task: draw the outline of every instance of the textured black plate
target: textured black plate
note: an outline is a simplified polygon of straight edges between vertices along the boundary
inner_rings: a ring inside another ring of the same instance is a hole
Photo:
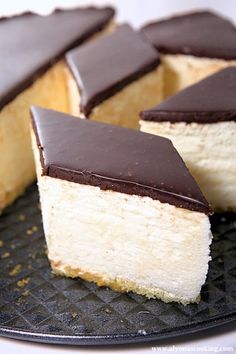
[[[99,288],[94,284],[79,280],[74,280],[52,275],[47,259],[36,187],[34,186],[0,217],[0,334],[10,337],[41,342],[71,344],[103,344],[126,343],[161,339],[194,332],[236,320],[236,214],[219,215],[212,218],[214,241],[212,245],[212,260],[207,282],[202,290],[202,298],[201,303],[184,306],[173,303],[167,304],[157,300],[149,300],[135,294],[121,294],[106,288]]]

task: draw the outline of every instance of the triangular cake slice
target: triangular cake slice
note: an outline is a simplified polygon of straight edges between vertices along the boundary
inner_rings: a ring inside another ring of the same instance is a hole
[[[48,256],[55,273],[71,277],[80,277],[89,281],[94,281],[99,285],[105,285],[119,291],[132,291],[150,297],[159,298],[165,301],[177,301],[185,304],[197,301],[202,284],[205,282],[208,266],[211,237],[209,218],[210,209],[198,186],[170,141],[164,138],[103,123],[80,119],[50,110],[34,107],[32,111],[32,137],[37,173],[44,228],[48,249]]]
[[[165,72],[165,95],[168,96],[175,93],[179,90],[202,79],[211,74],[230,65],[236,65],[236,29],[233,23],[215,13],[208,11],[200,11],[196,12],[180,14],[175,16],[148,24],[142,27],[141,31],[161,53]]]
[[[141,130],[147,132],[158,135],[164,136],[171,139],[177,149],[185,161],[188,167],[198,182],[203,192],[212,205],[217,210],[236,210],[236,189],[235,185],[236,167],[236,146],[235,142],[236,132],[236,67],[229,67],[183,90],[154,107],[141,113]]]
[[[138,114],[140,110],[144,109],[162,99],[162,70],[158,54],[149,42],[145,40],[142,36],[127,24],[116,27],[113,32],[94,41],[73,50],[67,54],[67,62],[70,70],[68,72],[68,85],[70,89],[70,103],[73,114],[82,116],[91,119],[128,127],[138,128]]]
[[[41,16],[30,13],[0,19],[0,55],[0,130],[1,134],[0,147],[0,153],[1,157],[0,170],[1,179],[0,184],[0,211],[11,202],[34,180],[35,176],[33,157],[30,146],[29,121],[29,108],[31,104],[38,104],[49,108],[53,108],[69,113],[67,86],[64,61],[60,60],[66,51],[83,42],[94,34],[100,33],[110,22],[114,14],[114,10],[110,8],[95,8],[91,7],[71,10],[58,10],[47,16]]]

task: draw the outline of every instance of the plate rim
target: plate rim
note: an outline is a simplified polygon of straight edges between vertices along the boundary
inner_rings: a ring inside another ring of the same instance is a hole
[[[101,346],[108,345],[115,345],[145,343],[184,336],[185,335],[198,333],[227,324],[234,322],[236,322],[236,312],[235,310],[225,316],[224,315],[197,323],[193,323],[188,326],[182,326],[175,328],[172,330],[163,330],[159,332],[153,332],[148,334],[134,333],[121,334],[101,335],[65,335],[45,333],[34,331],[29,331],[6,326],[0,326],[0,336],[13,339],[38,343],[51,344],[56,344],[80,346],[93,346],[97,345]]]

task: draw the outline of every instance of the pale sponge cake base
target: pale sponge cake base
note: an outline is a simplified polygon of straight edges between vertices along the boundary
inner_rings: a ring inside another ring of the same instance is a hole
[[[214,210],[219,211],[236,211],[236,146],[235,142],[236,132],[236,122],[221,122],[209,124],[188,123],[182,122],[177,123],[165,122],[150,122],[141,120],[140,122],[142,131],[153,134],[163,136],[170,139],[184,160],[187,166],[199,185],[203,193],[210,203]]]
[[[211,241],[211,236],[209,219],[205,214],[182,209],[150,198],[110,191],[103,191],[98,187],[80,184],[46,176],[41,176],[42,169],[39,159],[39,152],[33,136],[33,140],[44,229],[48,250],[48,256],[54,272],[70,277],[81,277],[89,281],[93,281],[100,285],[106,285],[116,290],[124,292],[133,291],[151,298],[159,298],[165,301],[176,301],[185,304],[197,301],[202,286],[205,281],[208,269],[209,255],[209,245]]]
[[[171,54],[162,54],[161,58],[164,69],[164,98],[174,94],[179,91],[187,87],[216,72],[229,66],[236,66],[236,60],[230,60],[216,59],[195,57],[190,55],[185,55],[179,54],[175,55]]]
[[[35,170],[32,151],[30,138],[29,121],[30,115],[29,108],[32,104],[54,109],[64,112],[69,113],[69,109],[67,87],[65,76],[65,63],[62,61],[56,64],[49,70],[31,86],[22,93],[17,96],[14,100],[4,107],[0,113],[0,154],[1,158],[0,169],[0,211],[12,202],[17,197],[24,192],[25,188],[35,179]]]
[[[190,303],[199,303],[201,298],[200,295],[194,300],[190,300],[183,297],[179,298],[175,295],[164,290],[154,287],[152,288],[141,285],[139,285],[137,281],[130,281],[119,277],[113,278],[106,276],[102,276],[96,273],[87,272],[82,270],[78,268],[74,269],[63,264],[59,262],[50,261],[54,274],[68,277],[75,278],[79,277],[87,281],[91,282],[95,282],[98,286],[102,287],[103,286],[110,287],[112,290],[123,293],[132,292],[145,296],[150,299],[159,299],[167,303],[172,302],[177,302],[186,305]]]
[[[89,116],[89,119],[121,126],[125,127],[138,129],[139,125],[139,112],[152,106],[160,102],[163,98],[163,68],[159,64],[158,68],[138,79],[125,87],[111,97],[105,100],[94,108]],[[83,113],[80,110],[80,93],[76,82],[68,69],[67,71],[68,85],[70,100],[70,110],[73,115],[84,117]]]

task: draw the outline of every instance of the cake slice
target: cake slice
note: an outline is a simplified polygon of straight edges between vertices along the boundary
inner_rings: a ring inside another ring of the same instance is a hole
[[[111,123],[122,126],[138,128],[138,115],[140,110],[144,109],[162,99],[162,70],[157,52],[141,35],[133,30],[129,25],[125,24],[118,27],[113,32],[94,41],[73,50],[67,54],[67,62],[69,67],[68,74],[68,84],[70,91],[70,98],[71,110],[74,115],[78,115],[95,120]]]
[[[32,109],[33,127],[32,136],[45,235],[47,243],[49,260],[55,273],[71,277],[78,277],[104,285],[121,292],[133,291],[151,298],[159,298],[165,301],[177,301],[185,304],[197,301],[202,284],[205,282],[208,266],[211,237],[209,218],[209,206],[178,153],[168,139],[128,129],[88,120],[80,119],[57,112],[36,107]]]
[[[30,13],[12,17],[0,19],[0,68],[0,177],[0,211],[14,200],[35,178],[35,172],[29,132],[29,108],[31,104],[38,104],[49,108],[53,108],[69,113],[69,105],[64,61],[61,59],[66,51],[79,44],[92,35],[98,33],[109,24],[114,14],[112,8],[84,8],[70,10],[56,11],[46,17]]]
[[[232,210],[236,211],[236,94],[236,67],[231,67],[223,70],[209,77],[169,98],[153,108],[145,111],[141,113],[141,131],[163,136],[171,139],[176,148],[179,152],[193,175],[199,184],[204,194],[214,209],[223,211]]]
[[[207,11],[202,11],[190,13],[182,14],[156,22],[150,23],[144,26],[141,31],[161,53],[161,57],[164,68],[165,88],[164,86],[165,97],[175,93],[189,85],[193,84],[209,75],[230,65],[236,65],[236,28],[230,21],[214,13]]]

